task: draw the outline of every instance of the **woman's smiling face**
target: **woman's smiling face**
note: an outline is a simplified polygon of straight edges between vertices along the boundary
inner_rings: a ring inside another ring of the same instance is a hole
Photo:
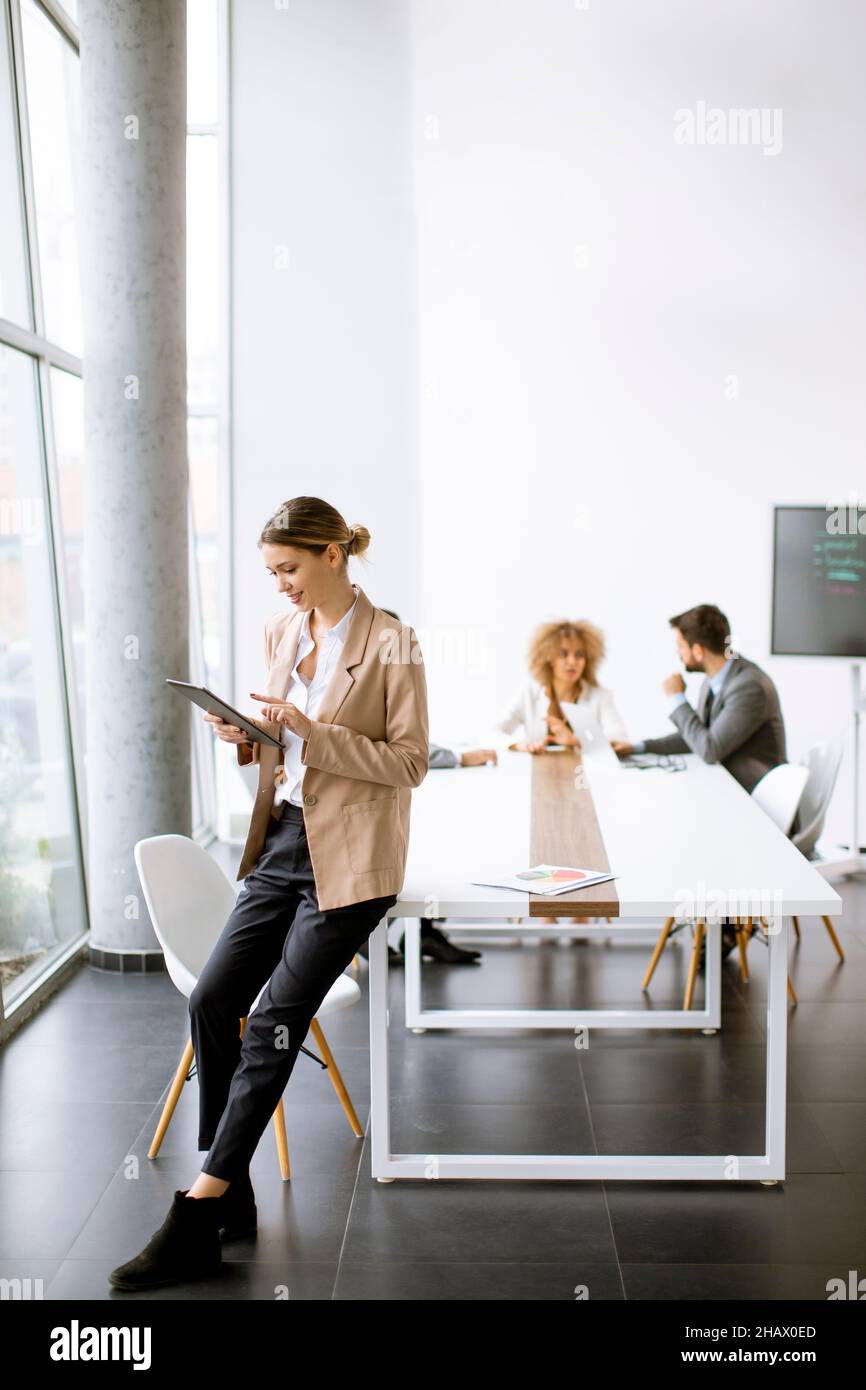
[[[278,591],[287,595],[291,607],[303,611],[310,611],[327,597],[341,573],[344,561],[341,547],[333,542],[320,554],[300,547],[263,543],[260,548],[268,572],[276,578]]]

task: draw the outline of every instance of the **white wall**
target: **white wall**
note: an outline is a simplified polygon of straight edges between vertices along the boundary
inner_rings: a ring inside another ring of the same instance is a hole
[[[658,681],[676,665],[667,616],[698,601],[716,601],[731,617],[738,648],[767,667],[780,685],[794,755],[849,713],[848,663],[769,657],[771,503],[818,502],[866,490],[862,378],[866,361],[866,214],[858,155],[866,103],[860,70],[866,11],[851,0],[670,0],[662,6],[626,0],[424,0],[290,0],[287,9],[245,0],[232,6],[236,691],[261,678],[261,619],[276,606],[254,541],[276,503],[301,491],[322,494],[373,531],[375,568],[355,570],[371,597],[417,624],[428,664],[434,738],[481,739],[491,716],[522,679],[525,646],[533,624],[557,614],[590,616],[607,630],[611,655],[604,672],[636,737],[669,728]],[[704,100],[709,106],[782,108],[782,150],[774,156],[755,146],[681,146],[674,141],[674,112]],[[830,828],[847,830],[847,772]],[[289,245],[289,270],[274,270],[274,247]],[[728,376],[739,379],[739,400],[725,397]]]
[[[416,620],[418,603],[415,351],[417,339],[411,188],[409,13],[399,0],[296,0],[280,9],[270,0],[237,0],[231,7],[232,281],[235,692],[240,701],[263,681],[263,620],[282,605],[256,545],[262,526],[283,500],[302,494],[320,495],[372,532],[371,563],[353,561],[353,576],[375,601]],[[288,268],[277,267],[286,247]]]
[[[780,686],[793,756],[849,715],[850,674],[846,662],[770,657],[771,503],[865,495],[863,374],[866,363],[866,210],[858,150],[866,118],[866,10],[852,2],[794,3],[790,0],[674,0],[658,7],[641,0],[592,0],[589,10],[553,0],[413,0],[414,136],[418,222],[424,611],[428,650],[442,656],[431,676],[435,737],[482,737],[487,717],[522,679],[525,645],[533,624],[556,615],[589,616],[608,633],[610,656],[604,671],[635,737],[670,730],[659,681],[676,666],[667,617],[699,601],[716,602],[729,614],[739,650],[766,666]],[[753,146],[684,146],[674,141],[674,112],[703,100],[710,106],[782,108],[782,149],[775,156]],[[480,624],[467,638],[468,665],[454,661],[454,626]],[[829,827],[848,829],[848,770]],[[739,380],[739,399],[725,398],[728,375]]]

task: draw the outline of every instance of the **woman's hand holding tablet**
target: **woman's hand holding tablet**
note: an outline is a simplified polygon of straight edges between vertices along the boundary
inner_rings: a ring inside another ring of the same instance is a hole
[[[210,722],[214,725],[214,730],[218,737],[224,741],[232,743],[252,743],[247,734],[237,726],[228,724],[221,716],[205,712],[202,717],[205,721]]]
[[[204,718],[213,725],[215,733],[224,741],[237,744],[254,742],[280,747],[280,740],[265,724],[263,720],[244,714],[205,687],[173,679],[167,677],[166,684],[179,691],[205,711]]]

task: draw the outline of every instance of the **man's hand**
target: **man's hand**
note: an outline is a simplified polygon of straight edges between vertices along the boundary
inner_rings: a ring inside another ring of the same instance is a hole
[[[611,746],[618,757],[622,759],[629,757],[633,754],[634,750],[633,745],[627,742],[619,740],[610,740]]]
[[[272,722],[285,723],[293,733],[305,740],[309,737],[312,727],[312,721],[290,701],[275,701],[272,696],[251,693],[251,698],[264,702],[262,712],[265,718]]]
[[[247,734],[237,726],[229,724],[220,716],[206,712],[203,716],[204,720],[211,723],[217,736],[224,741],[235,744],[251,742]]]
[[[492,749],[479,749],[463,752],[460,757],[460,766],[467,767],[483,765],[489,762],[495,765],[498,761],[496,751]]]
[[[686,687],[681,673],[674,673],[666,678],[662,683],[662,690],[665,695],[672,696],[685,692]]]

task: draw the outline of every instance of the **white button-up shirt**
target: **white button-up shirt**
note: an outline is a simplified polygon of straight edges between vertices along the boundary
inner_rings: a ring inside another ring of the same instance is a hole
[[[323,696],[333,674],[343,648],[351,620],[357,604],[358,586],[353,584],[355,601],[343,618],[320,639],[316,669],[312,681],[306,682],[298,671],[298,666],[315,645],[310,632],[310,612],[305,612],[288,688],[284,698],[295,705],[311,719],[315,719]],[[306,769],[301,760],[303,739],[290,731],[287,725],[283,724],[280,731],[285,750],[284,758],[285,780],[275,786],[274,804],[286,800],[297,806],[302,806],[302,786]]]

